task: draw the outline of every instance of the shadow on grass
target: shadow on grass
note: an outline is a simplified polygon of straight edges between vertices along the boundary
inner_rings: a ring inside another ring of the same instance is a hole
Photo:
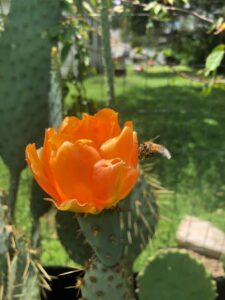
[[[149,70],[148,71],[138,72],[139,71],[134,71],[136,76],[140,77],[144,79],[148,78],[149,79],[153,78],[155,79],[159,78],[160,79],[163,77],[165,77],[165,75],[169,78],[175,77],[174,76],[174,75],[171,71],[165,72],[156,72]]]

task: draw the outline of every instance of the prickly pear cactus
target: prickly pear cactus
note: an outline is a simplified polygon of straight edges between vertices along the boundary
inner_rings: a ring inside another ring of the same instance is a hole
[[[10,253],[14,252],[12,245],[12,230],[10,226],[6,227],[6,224],[8,224],[7,212],[6,199],[6,194],[2,191],[0,191],[0,299],[2,300],[1,298],[4,293],[5,286],[7,285],[7,274],[8,264],[7,262],[10,255]]]
[[[153,237],[158,220],[158,209],[155,196],[154,195],[151,186],[144,175],[142,173],[136,185],[130,195],[123,201],[119,205],[119,209],[109,210],[97,215],[78,215],[77,219],[80,225],[81,230],[102,263],[108,266],[112,266],[116,264],[121,257],[125,257],[129,264],[133,264],[133,262],[150,240]]]
[[[17,237],[13,231],[12,226],[8,224],[7,208],[4,194],[0,193],[0,254],[0,300],[15,300],[13,299],[26,300],[32,299],[36,300],[40,299],[39,276],[39,272],[35,262],[32,260],[32,256],[29,251],[26,242],[23,237]]]
[[[89,300],[97,299],[106,300],[112,299],[121,300],[134,300],[133,283],[132,273],[128,273],[126,266],[121,263],[115,267],[111,268],[105,266],[98,260],[93,260],[87,269],[83,280],[81,280],[81,285],[82,299]]]
[[[146,177],[142,172],[140,177],[132,193],[120,204],[118,209],[106,211],[99,215],[77,215],[77,219],[73,213],[65,212],[58,212],[56,215],[56,226],[59,239],[71,258],[75,261],[83,265],[95,252],[101,262],[107,266],[112,266],[116,264],[120,258],[124,258],[130,269],[135,259],[153,236],[158,220],[158,208],[153,190]]]
[[[189,256],[187,252],[183,250],[170,250],[166,251],[162,251],[153,258],[151,258],[145,268],[138,276],[139,294],[139,300],[166,300],[170,299],[177,300],[216,300],[216,289],[215,284],[211,278],[210,274],[205,269],[203,265],[195,259]]]
[[[22,239],[16,240],[16,252],[12,259],[8,262],[7,283],[7,288],[4,299],[7,300],[17,299],[22,300],[27,300],[32,299],[36,300],[40,299],[39,274],[38,270],[35,264],[31,259],[31,255],[28,250],[26,242]]]
[[[102,41],[104,53],[104,64],[107,78],[108,88],[108,94],[110,108],[111,107],[115,105],[114,82],[114,69],[111,50],[110,39],[110,25],[109,14],[108,1],[106,0],[102,0],[98,3],[100,3],[101,19],[102,40]]]
[[[58,235],[59,239],[61,242],[63,246],[71,258],[76,262],[82,265],[84,265],[93,254],[93,250],[92,249],[85,238],[81,230],[80,229],[78,222],[74,214],[70,212],[62,212],[58,211],[56,215],[56,228]]]
[[[46,194],[40,187],[36,182],[37,181],[33,180],[32,183],[30,201],[30,209],[33,220],[32,221],[31,237],[32,247],[36,249],[39,248],[40,244],[40,237],[39,222],[41,217],[51,209],[51,205],[49,201],[44,201],[44,200],[47,196]]]
[[[153,236],[158,222],[158,208],[155,195],[153,194],[153,190],[151,186],[148,182],[146,177],[142,172],[133,190],[128,197],[124,201],[120,203],[120,229],[123,234],[124,252],[124,256],[128,261],[133,262],[135,259],[149,242]]]
[[[50,63],[51,39],[52,31],[57,28],[60,10],[60,0],[11,0],[11,8],[5,28],[0,41],[0,116],[0,154],[10,170],[13,184],[11,187],[9,198],[12,214],[14,214],[15,202],[19,174],[26,164],[24,157],[24,150],[26,145],[31,142],[40,142],[43,133],[48,124],[49,112],[49,104],[48,99],[50,84]]]
[[[134,282],[132,272],[132,266],[135,259],[141,251],[147,244],[154,234],[158,219],[158,208],[156,202],[156,198],[146,176],[145,177],[142,171],[139,179],[131,194],[123,201],[121,201],[118,207],[111,210],[107,210],[98,215],[91,215],[77,214],[77,218],[82,232],[92,248],[97,258],[90,263],[85,273],[84,280],[80,279],[82,295],[82,299],[99,299],[103,300],[116,299],[135,299],[134,288]]]
[[[119,211],[115,210],[107,210],[102,213],[98,215],[78,215],[77,219],[79,223],[81,229],[83,233],[95,252],[97,256],[105,266],[112,266],[116,264],[120,258],[122,254],[122,248],[123,246],[121,242],[121,233],[119,223]]]
[[[60,62],[58,53],[58,49],[56,47],[52,47],[51,52],[51,85],[49,97],[50,107],[50,123],[52,127],[58,128],[62,120],[63,106],[62,84],[62,80],[60,68]]]

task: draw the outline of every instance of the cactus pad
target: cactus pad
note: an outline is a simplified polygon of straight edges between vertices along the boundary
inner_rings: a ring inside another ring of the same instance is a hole
[[[7,294],[6,299],[13,300],[13,299],[26,300],[32,299],[36,300],[40,299],[39,278],[39,272],[34,261],[32,261],[31,256],[27,248],[26,242],[22,238],[16,241],[16,253],[10,261],[8,265],[7,280]]]
[[[153,237],[158,220],[158,207],[156,202],[156,198],[153,193],[152,187],[147,181],[144,175],[141,174],[134,188],[129,196],[125,200],[120,203],[121,212],[120,213],[120,228],[123,233],[124,245],[124,255],[128,260],[132,262],[140,253],[143,249],[148,243],[151,238]]]
[[[215,284],[202,264],[195,259],[189,256],[187,252],[183,250],[171,250],[167,251],[160,251],[154,258],[150,259],[144,270],[140,274],[138,278],[139,290],[139,296],[140,300],[166,300],[170,299],[177,300],[216,300],[216,289]]]
[[[7,210],[7,206],[4,205],[4,196],[1,192],[0,197],[0,268],[0,299],[9,300],[17,299],[20,300],[27,300],[32,299],[36,300],[40,299],[39,280],[39,272],[35,262],[32,260],[32,256],[29,250],[25,241],[22,236],[18,238],[18,233],[14,234],[12,226],[8,224]]]
[[[60,62],[57,48],[53,47],[51,51],[51,87],[49,95],[50,115],[50,123],[51,127],[58,128],[62,120],[63,109],[63,105],[62,84],[62,80],[60,66]]]
[[[59,8],[60,0],[19,0],[11,0],[11,7],[4,33],[1,37],[0,50],[0,112],[1,116],[0,123],[0,153],[10,170],[19,171],[25,167],[24,150],[26,145],[31,142],[39,142],[48,123],[48,98],[50,83],[50,54],[51,46],[49,29],[57,28],[60,10]]]
[[[134,300],[133,287],[133,278],[132,273],[129,274],[122,264],[118,264],[117,267],[109,268],[105,267],[99,260],[94,260],[85,272],[85,275],[81,286],[82,298],[80,299],[91,300],[109,300],[113,299],[120,300]]]
[[[92,256],[93,252],[92,248],[90,247],[81,231],[77,220],[75,217],[74,213],[68,212],[62,212],[58,211],[56,215],[56,227],[58,235],[59,238],[62,244],[69,255],[74,261],[82,265]]]
[[[77,218],[81,229],[85,236],[87,240],[90,244],[95,252],[100,261],[107,266],[112,266],[116,264],[120,258],[122,254],[122,250],[121,235],[119,223],[119,211],[115,209],[111,210],[104,210],[101,214],[95,215],[87,215],[79,214]]]

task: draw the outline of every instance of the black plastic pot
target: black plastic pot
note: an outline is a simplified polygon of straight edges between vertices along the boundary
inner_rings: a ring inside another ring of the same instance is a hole
[[[50,284],[51,288],[51,291],[45,291],[45,293],[42,292],[42,300],[78,300],[81,296],[79,289],[73,288],[78,278],[82,278],[84,276],[84,272],[73,268],[58,266],[45,266],[45,271],[53,278]],[[216,281],[218,296],[215,300],[225,300],[225,277],[215,277],[214,280]],[[61,274],[69,273],[65,275],[61,275]]]
[[[52,277],[52,279],[50,283],[51,291],[46,290],[42,290],[41,293],[41,299],[44,300],[75,300],[80,298],[81,297],[79,289],[74,288],[78,278],[83,277],[84,273],[84,272],[73,268],[60,266],[45,266],[44,268],[47,273]]]
[[[218,298],[217,296],[216,300],[225,300],[225,277],[221,277],[223,276],[219,277],[214,277],[215,282],[216,281],[217,288]]]
[[[126,75],[126,70],[127,69],[123,68],[118,69],[120,68],[116,68],[114,71],[115,76],[118,77],[125,77]]]

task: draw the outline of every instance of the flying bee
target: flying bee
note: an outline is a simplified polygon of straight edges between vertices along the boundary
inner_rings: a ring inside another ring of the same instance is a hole
[[[139,149],[138,153],[139,159],[144,159],[152,157],[155,153],[159,153],[164,157],[168,159],[172,158],[171,157],[171,155],[168,149],[164,146],[153,142],[157,137],[155,138],[150,140],[143,143],[139,145]]]

